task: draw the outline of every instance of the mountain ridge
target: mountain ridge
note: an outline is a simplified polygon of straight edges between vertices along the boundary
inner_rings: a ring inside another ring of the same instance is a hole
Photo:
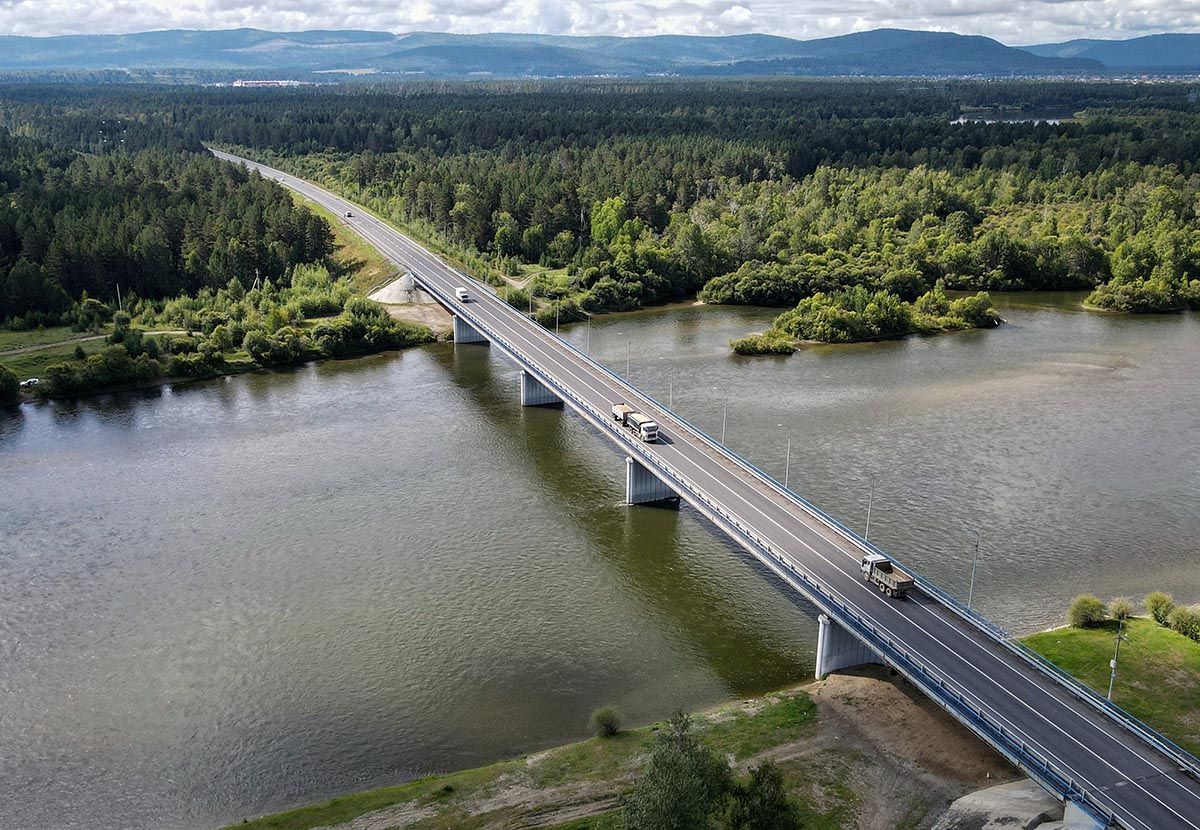
[[[220,30],[175,29],[114,35],[0,36],[0,71],[28,73],[91,70],[192,70],[225,73],[335,73],[352,68],[385,75],[444,77],[488,76],[497,78],[688,75],[1023,76],[1081,76],[1133,70],[1200,70],[1200,34],[1156,35],[1121,41],[1081,40],[1014,48],[986,36],[901,29],[882,29],[803,41],[766,33],[717,36],[659,35],[640,37],[550,35],[503,33],[469,35],[438,32],[393,33],[354,29],[286,32],[241,28]]]

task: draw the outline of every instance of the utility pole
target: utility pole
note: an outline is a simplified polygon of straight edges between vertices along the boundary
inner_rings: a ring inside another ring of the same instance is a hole
[[[1119,618],[1119,627],[1116,639],[1114,654],[1113,658],[1110,662],[1110,680],[1108,688],[1107,698],[1111,703],[1116,678],[1120,647],[1122,640],[1126,638],[1123,634],[1124,617]]]
[[[118,300],[119,311],[123,311],[123,306],[120,289],[119,283],[116,283],[116,289]]]
[[[975,535],[974,552],[972,562],[969,592],[967,606],[968,610],[971,610],[973,599],[973,592],[976,574],[980,544],[980,537],[978,531],[973,529],[968,531]]]
[[[866,527],[864,533],[864,540],[869,540],[869,531],[871,515],[873,503],[873,494],[875,487],[875,477],[872,473],[870,481],[870,487],[868,507],[866,522]]]

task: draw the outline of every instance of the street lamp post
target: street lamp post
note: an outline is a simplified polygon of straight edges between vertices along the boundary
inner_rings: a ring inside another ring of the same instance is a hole
[[[627,353],[626,368],[625,379],[627,383],[630,377],[630,365],[631,343],[631,339],[627,339]]]
[[[727,391],[724,402],[720,444],[725,445],[725,439],[728,408],[728,393]]]
[[[788,489],[790,469],[790,447],[791,443],[790,436],[787,440],[787,447],[785,461],[785,473],[784,488]]]
[[[1115,645],[1114,656],[1110,663],[1110,680],[1108,688],[1107,699],[1111,702],[1113,694],[1117,670],[1118,661],[1121,642],[1125,637],[1123,633],[1124,616],[1119,619],[1119,626]]]
[[[869,540],[869,531],[873,502],[873,495],[875,487],[875,477],[873,473],[871,476],[870,483],[868,509],[864,534],[864,540]]]
[[[980,545],[980,537],[978,531],[973,529],[969,531],[975,536],[974,549],[971,571],[969,592],[967,606],[968,610],[972,608],[974,586],[977,568]]]

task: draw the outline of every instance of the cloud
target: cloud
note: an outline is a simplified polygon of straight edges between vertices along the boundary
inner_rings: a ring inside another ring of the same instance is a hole
[[[564,34],[728,34],[754,31],[810,38],[883,27],[944,30],[987,35],[1012,44],[1043,42],[1079,37],[1129,37],[1161,31],[1200,31],[1200,5],[1194,0],[844,0],[522,0],[345,0],[333,4],[325,0],[9,0],[0,0],[0,33],[23,35],[111,33],[170,28],[212,29],[246,27],[278,30],[325,29],[368,29],[398,32],[432,30],[472,33],[512,31]]]

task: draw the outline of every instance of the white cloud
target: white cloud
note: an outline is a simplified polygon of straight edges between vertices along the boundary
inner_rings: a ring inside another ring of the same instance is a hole
[[[1200,4],[1193,0],[844,0],[613,0],[413,0],[403,3],[389,0],[136,0],[0,0],[0,33],[34,35],[129,32],[165,28],[219,29],[245,26],[276,30],[325,29],[369,29],[393,31],[438,30],[471,33],[510,31],[571,34],[724,34],[754,31],[808,38],[882,27],[933,29],[988,35],[1013,44],[1051,41],[1077,37],[1128,37],[1160,31],[1200,31]]]

